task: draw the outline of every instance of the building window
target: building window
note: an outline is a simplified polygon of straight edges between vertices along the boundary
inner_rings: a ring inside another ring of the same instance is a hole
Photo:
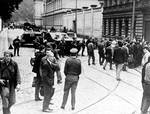
[[[125,20],[125,37],[129,36],[128,35],[129,25],[129,21],[127,17]]]
[[[112,6],[112,0],[109,0],[109,6]]]
[[[112,0],[112,6],[117,5],[117,0]]]
[[[116,19],[114,17],[113,22],[113,36],[117,35],[116,34]]]
[[[111,19],[108,19],[108,35],[111,35]]]
[[[122,34],[122,19],[119,19],[119,36],[123,35]]]
[[[104,19],[103,24],[103,35],[106,35],[106,19]]]

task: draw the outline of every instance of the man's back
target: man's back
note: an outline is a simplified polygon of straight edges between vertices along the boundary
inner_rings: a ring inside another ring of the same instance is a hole
[[[81,73],[81,61],[78,59],[70,57],[70,58],[67,59],[65,65],[64,71],[65,75],[80,75]]]

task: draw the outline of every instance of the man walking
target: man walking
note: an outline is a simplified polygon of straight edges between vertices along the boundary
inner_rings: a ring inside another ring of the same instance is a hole
[[[5,51],[4,53],[4,57],[0,62],[0,93],[2,100],[3,114],[11,114],[10,109],[12,105],[16,102],[15,89],[19,89],[20,87],[21,80],[19,71],[18,64],[14,61],[11,59],[12,53],[8,51]]]
[[[14,50],[14,57],[16,54],[17,51],[17,56],[19,56],[20,41],[19,36],[17,36],[16,40],[15,38],[13,42]]]
[[[114,52],[113,59],[116,66],[116,80],[118,81],[122,80],[120,78],[120,73],[122,69],[126,59],[126,54],[123,48],[122,49],[123,43],[120,41],[118,41],[118,46],[116,46],[116,49],[115,47]]]
[[[72,55],[72,57],[68,58],[65,63],[64,72],[64,73],[66,77],[65,81],[64,90],[63,101],[61,107],[63,109],[65,109],[65,106],[67,102],[68,96],[70,90],[71,88],[71,100],[72,110],[76,109],[75,108],[75,94],[79,78],[79,76],[81,73],[81,61],[75,57],[77,56],[76,55],[78,50],[76,48],[72,48],[70,51]]]

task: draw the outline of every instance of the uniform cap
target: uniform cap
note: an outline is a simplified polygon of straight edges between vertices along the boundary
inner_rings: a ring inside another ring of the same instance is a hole
[[[72,48],[71,50],[70,48],[70,53],[77,53],[78,51],[78,49],[76,48]]]

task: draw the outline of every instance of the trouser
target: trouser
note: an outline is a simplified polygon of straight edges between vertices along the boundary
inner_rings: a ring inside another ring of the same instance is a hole
[[[116,78],[119,79],[120,79],[120,74],[124,64],[116,64]]]
[[[15,101],[11,101],[11,99],[15,96],[13,92],[10,92],[9,88],[7,87],[2,87],[0,95],[1,95],[2,100],[3,114],[11,114],[10,110],[11,106],[15,103]]]
[[[51,96],[52,92],[51,93],[52,89],[52,86],[44,85],[43,84],[44,90],[44,95],[43,106],[43,110],[50,108],[49,107],[49,105],[52,95]]]
[[[65,53],[64,50],[64,48],[60,48],[60,57],[64,57]]]
[[[11,108],[3,108],[3,114],[11,114],[10,109]]]
[[[85,46],[82,46],[82,57],[84,54]]]
[[[37,85],[36,83],[35,90],[35,99],[39,99],[39,95],[41,86],[42,85],[38,83]]]
[[[70,88],[71,90],[71,102],[72,108],[75,108],[75,94],[78,82],[78,81],[73,82],[71,81],[65,81],[64,92],[63,98],[62,107],[66,107],[64,106],[66,105],[69,93]]]
[[[88,57],[88,64],[90,64],[90,61],[92,57],[92,64],[95,64],[95,58],[94,54],[90,55]]]
[[[37,73],[36,81],[35,84],[36,82],[35,87],[35,99],[39,99],[39,95],[41,86],[42,81],[41,83],[41,78],[39,73]]]
[[[14,47],[14,57],[16,55],[16,51],[18,56],[19,56],[19,47]]]
[[[108,63],[110,63],[110,69],[112,69],[112,61],[108,61],[106,60],[103,67],[105,68]]]
[[[150,94],[146,94],[149,90],[150,89],[150,85],[146,85],[144,84],[142,85],[143,87],[143,94],[141,106],[141,110],[142,114],[147,114],[148,109],[150,106]]]
[[[57,72],[56,70],[57,78],[57,82],[63,81],[62,80],[62,78],[60,70],[58,70]]]
[[[99,54],[99,63],[101,66],[104,62],[104,57],[103,56]]]

